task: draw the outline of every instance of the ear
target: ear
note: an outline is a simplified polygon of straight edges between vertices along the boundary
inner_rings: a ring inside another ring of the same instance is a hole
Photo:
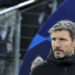
[[[75,49],[75,38],[73,41],[73,46]]]

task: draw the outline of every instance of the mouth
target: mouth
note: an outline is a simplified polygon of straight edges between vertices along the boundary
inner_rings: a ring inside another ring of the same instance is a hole
[[[61,50],[56,50],[53,52],[58,53],[64,52]]]

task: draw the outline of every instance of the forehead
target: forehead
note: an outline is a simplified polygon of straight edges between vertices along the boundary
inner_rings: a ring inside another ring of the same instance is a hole
[[[66,38],[70,37],[71,39],[70,32],[66,30],[57,30],[51,33],[51,37],[62,37]]]

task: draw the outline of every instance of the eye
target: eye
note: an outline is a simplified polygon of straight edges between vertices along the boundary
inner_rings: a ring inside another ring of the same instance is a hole
[[[57,38],[52,38],[53,41],[57,40],[55,39]]]
[[[62,41],[66,41],[66,39],[62,38],[59,39]]]

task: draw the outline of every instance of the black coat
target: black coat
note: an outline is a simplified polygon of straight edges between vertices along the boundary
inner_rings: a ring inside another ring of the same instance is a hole
[[[55,59],[53,55],[53,53],[51,54],[50,55],[47,60],[48,61],[46,61],[42,63],[36,67],[35,67],[31,73],[31,75],[75,75],[75,55],[72,55],[72,56],[61,59]]]

